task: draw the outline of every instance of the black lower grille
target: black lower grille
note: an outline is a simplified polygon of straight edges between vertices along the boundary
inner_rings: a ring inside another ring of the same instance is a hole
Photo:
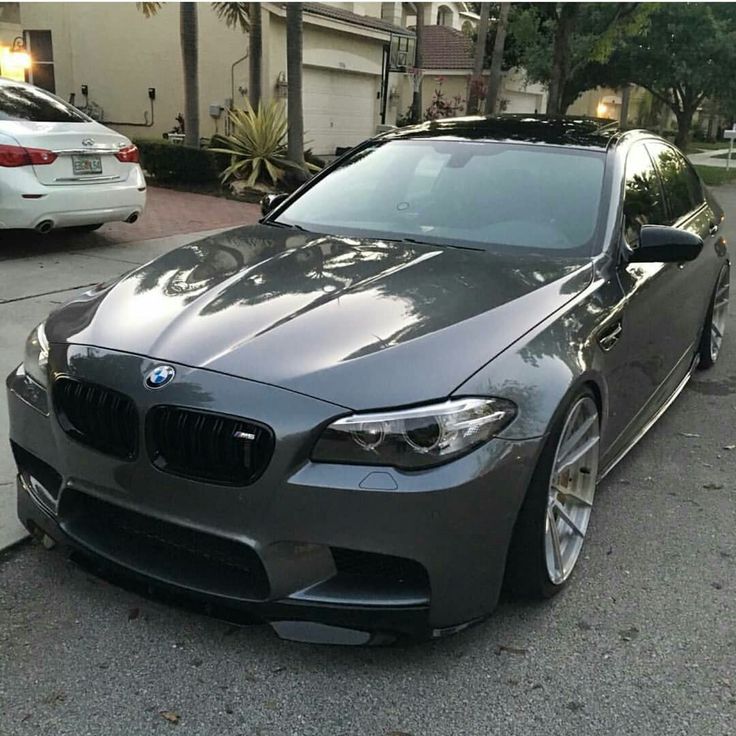
[[[193,479],[231,485],[246,485],[252,483],[266,468],[273,452],[273,436],[270,429],[248,420],[169,406],[158,406],[149,411],[146,424],[147,444],[153,462],[161,470]]]
[[[68,488],[60,496],[59,523],[67,534],[94,552],[141,573],[169,583],[197,591],[249,600],[263,600],[268,596],[269,586],[265,570],[256,552],[248,545],[138,513]]]
[[[16,443],[11,440],[11,449],[19,472],[33,478],[42,485],[46,493],[55,500],[58,498],[60,488],[62,480],[61,475],[52,467],[33,454],[26,450]]]
[[[137,453],[138,415],[132,400],[125,395],[99,385],[69,378],[63,377],[56,380],[53,387],[53,400],[56,413],[60,423],[65,432],[78,441],[102,452],[124,459],[132,459]]]
[[[423,565],[411,559],[343,548],[332,547],[331,550],[338,574],[361,578],[372,579],[429,590],[429,581],[427,572]]]

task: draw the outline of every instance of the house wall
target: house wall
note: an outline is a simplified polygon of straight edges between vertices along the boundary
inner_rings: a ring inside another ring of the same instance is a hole
[[[158,137],[176,124],[176,115],[183,111],[183,77],[179,40],[179,8],[173,3],[163,5],[156,16],[146,19],[133,3],[94,3],[25,3],[22,7],[22,24],[25,30],[48,29],[52,30],[57,94],[66,100],[73,91],[78,105],[85,104],[79,86],[88,85],[89,99],[104,109],[103,121],[144,122],[144,112],[150,111],[148,88],[155,87],[154,124],[149,127],[122,125],[112,126],[129,136]],[[218,121],[209,115],[208,108],[213,103],[223,106],[231,94],[230,71],[232,63],[247,52],[247,36],[238,29],[228,29],[206,2],[198,5],[200,106],[200,134],[208,137],[223,127],[223,117]],[[235,102],[243,101],[237,86],[247,86],[247,62],[236,68],[235,83]]]
[[[86,104],[79,87],[88,85],[89,100],[104,110],[103,121],[129,136],[157,138],[175,126],[177,113],[183,112],[183,79],[179,34],[179,9],[175,3],[165,3],[156,15],[146,19],[133,3],[24,3],[20,9],[23,29],[52,30],[57,94],[66,100],[75,92],[77,106]],[[383,46],[389,35],[304,14],[304,60],[305,88],[310,69],[334,69],[344,74],[335,78],[333,87],[338,95],[345,89],[344,109],[350,108],[350,74],[368,75],[375,84],[360,83],[360,90],[370,96],[370,105],[360,108],[370,115],[364,126],[369,136],[379,121],[380,102],[375,102],[381,79]],[[237,29],[228,28],[207,3],[198,4],[199,59],[200,135],[206,138],[225,129],[225,112],[218,118],[210,116],[210,105],[225,109],[231,97],[235,106],[242,106],[248,91],[248,59],[236,63],[231,83],[231,66],[248,53],[248,36]],[[286,77],[286,40],[284,12],[278,5],[263,6],[262,88],[265,101],[279,95],[277,81]],[[153,124],[148,127],[124,124],[130,122],[144,123],[146,111],[150,119],[149,86],[156,89]],[[380,17],[380,3],[343,3],[349,11],[359,4],[363,12]],[[337,130],[341,128],[340,100],[335,100],[330,112]],[[344,144],[345,136],[336,135],[336,145]],[[330,134],[320,131],[321,141]],[[335,149],[325,141],[323,148]],[[329,115],[324,124],[330,127]]]

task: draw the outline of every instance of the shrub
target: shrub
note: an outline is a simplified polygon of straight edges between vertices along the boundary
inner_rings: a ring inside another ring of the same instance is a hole
[[[269,190],[283,180],[287,172],[297,170],[297,165],[287,159],[287,135],[288,127],[283,105],[275,100],[267,105],[260,104],[255,111],[246,100],[246,108],[228,111],[231,131],[230,135],[217,135],[213,137],[210,150],[230,157],[230,164],[221,174],[222,181],[227,182],[234,179],[244,181],[244,185],[249,188]],[[312,164],[307,164],[308,169],[317,170]]]
[[[220,173],[228,164],[227,157],[205,149],[196,148],[164,141],[140,139],[134,141],[140,150],[142,166],[154,180],[164,183],[217,184]]]

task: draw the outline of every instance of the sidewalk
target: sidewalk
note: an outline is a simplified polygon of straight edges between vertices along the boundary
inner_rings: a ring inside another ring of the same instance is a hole
[[[730,148],[726,147],[721,149],[705,151],[695,154],[689,154],[688,158],[692,164],[726,168],[728,161],[724,158],[718,158],[718,156],[728,153]],[[736,146],[734,146],[734,150],[729,168],[736,168]]]

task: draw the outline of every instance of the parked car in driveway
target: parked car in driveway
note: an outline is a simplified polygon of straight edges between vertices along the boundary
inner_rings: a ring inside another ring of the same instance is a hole
[[[24,363],[8,377],[11,444],[18,464],[18,515],[28,530],[63,542],[98,569],[231,611],[244,610],[270,622],[283,638],[360,644],[402,634],[435,637],[455,632],[491,613],[504,581],[522,595],[545,598],[562,590],[579,562],[599,483],[681,392],[694,369],[713,366],[721,349],[729,291],[729,255],[719,230],[724,213],[680,151],[647,131],[624,132],[588,119],[501,116],[437,121],[384,134],[356,148],[288,197],[270,197],[261,223],[190,243],[68,302],[34,330],[28,339]]]
[[[92,230],[107,222],[118,221],[135,222],[145,208],[146,184],[139,162],[138,149],[124,136],[95,121],[59,98],[35,86],[0,78],[0,229],[34,229],[44,234],[55,228],[74,227]]]

